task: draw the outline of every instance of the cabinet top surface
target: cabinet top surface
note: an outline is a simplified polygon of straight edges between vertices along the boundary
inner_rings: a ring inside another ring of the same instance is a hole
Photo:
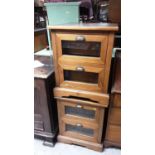
[[[55,30],[87,30],[102,31],[118,31],[118,26],[117,24],[107,23],[81,23],[77,24],[70,24],[56,25],[52,25],[50,26],[49,24],[48,29]]]
[[[52,63],[52,60],[50,56],[36,56],[35,54],[34,59],[35,63],[34,70],[34,78],[40,78],[45,79],[49,77],[54,71],[54,67]],[[37,66],[36,64],[37,62]]]

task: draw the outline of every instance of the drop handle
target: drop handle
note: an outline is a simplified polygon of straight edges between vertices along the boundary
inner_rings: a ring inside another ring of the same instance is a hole
[[[75,68],[77,69],[75,70],[80,71],[85,71],[85,68],[81,66],[79,66]]]
[[[75,106],[78,108],[82,108],[82,106],[80,105]]]
[[[82,124],[79,123],[75,125],[78,127],[82,127]]]
[[[76,36],[75,39],[77,41],[85,41],[85,37],[83,36]]]

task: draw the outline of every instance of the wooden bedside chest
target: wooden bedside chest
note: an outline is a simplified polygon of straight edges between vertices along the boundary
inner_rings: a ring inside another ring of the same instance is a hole
[[[36,60],[45,65],[43,66],[41,66],[34,69],[34,134],[36,138],[39,138],[45,140],[43,144],[53,146],[54,142],[55,142],[58,131],[57,109],[53,94],[53,89],[55,86],[54,66],[52,66],[52,62],[50,57],[46,56],[35,56],[34,58],[35,62]]]
[[[110,103],[108,119],[108,123],[106,132],[106,136],[104,144],[109,147],[109,146],[120,147],[121,147],[121,54],[120,50],[117,50],[115,55],[114,66],[113,83],[110,98]]]
[[[118,30],[117,25],[113,24],[103,24],[99,23],[97,24],[79,24],[67,25],[51,26],[47,27],[51,30],[51,35],[52,39],[56,81],[56,87],[54,90],[54,95],[57,100],[58,111],[59,127],[59,132],[58,141],[73,144],[81,145],[94,150],[102,151],[103,147],[102,141],[102,135],[104,123],[104,116],[105,108],[107,108],[109,103],[108,87],[109,73],[110,68],[112,51],[114,38],[114,32]]]

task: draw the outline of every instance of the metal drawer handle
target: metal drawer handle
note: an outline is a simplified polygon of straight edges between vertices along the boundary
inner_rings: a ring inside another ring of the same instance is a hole
[[[78,127],[82,127],[82,124],[79,123],[75,125]]]
[[[83,67],[79,67],[81,66],[75,68],[77,69],[75,70],[80,71],[85,71],[85,68]]]
[[[82,108],[82,106],[80,105],[75,106],[78,108]]]
[[[85,37],[83,36],[76,36],[75,40],[78,41],[85,41]]]

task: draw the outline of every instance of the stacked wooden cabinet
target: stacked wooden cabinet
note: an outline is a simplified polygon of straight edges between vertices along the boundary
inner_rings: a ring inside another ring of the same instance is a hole
[[[59,130],[58,141],[66,143],[81,145],[94,150],[98,151],[102,151],[103,147],[103,140],[102,136],[103,134],[104,122],[105,108],[107,108],[109,103],[108,84],[112,52],[114,38],[114,34],[118,29],[117,25],[113,24],[102,24],[82,24],[68,25],[50,26],[48,27],[51,31],[53,53],[55,69],[56,83],[56,87],[54,90],[54,95],[57,100],[58,114],[59,126]]]

